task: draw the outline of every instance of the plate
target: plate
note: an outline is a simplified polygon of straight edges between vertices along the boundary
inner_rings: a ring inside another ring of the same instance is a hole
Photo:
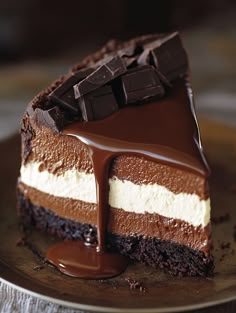
[[[73,308],[88,310],[94,312],[176,312],[197,309],[230,301],[236,299],[236,244],[235,240],[236,230],[236,130],[218,123],[201,120],[200,124],[203,138],[203,145],[212,170],[212,174],[210,182],[214,222],[213,227],[213,234],[215,265],[215,273],[213,278],[182,278],[172,277],[158,270],[139,264],[130,265],[125,273],[116,278],[103,281],[87,281],[68,277],[45,265],[42,269],[35,267],[40,264],[36,256],[26,247],[20,247],[15,244],[20,237],[19,228],[19,222],[16,216],[16,209],[15,186],[20,164],[20,141],[19,136],[15,136],[0,143],[1,158],[0,169],[1,176],[0,185],[1,194],[0,201],[0,274],[1,280],[20,290],[43,299]],[[30,236],[30,241],[43,256],[48,246],[55,242],[54,238],[34,230]],[[138,289],[131,290],[127,279],[140,281],[147,292],[143,292]]]

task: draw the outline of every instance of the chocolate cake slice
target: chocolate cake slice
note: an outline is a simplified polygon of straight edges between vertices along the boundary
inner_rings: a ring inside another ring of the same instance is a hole
[[[210,204],[208,185],[209,168],[203,154],[197,121],[194,108],[192,90],[189,78],[187,57],[178,33],[165,35],[152,35],[136,38],[124,43],[111,41],[100,51],[88,57],[64,76],[59,79],[33,99],[27,108],[22,121],[22,161],[21,172],[18,183],[18,208],[25,224],[33,226],[65,239],[81,240],[97,246],[97,253],[115,251],[132,259],[156,267],[160,267],[175,275],[208,275],[212,273],[213,261],[210,251],[211,247]]]

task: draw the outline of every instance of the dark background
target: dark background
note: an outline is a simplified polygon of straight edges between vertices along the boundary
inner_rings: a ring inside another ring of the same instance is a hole
[[[102,0],[98,1],[84,0],[0,0],[0,140],[18,131],[21,118],[28,102],[41,90],[47,86],[60,75],[67,72],[71,65],[80,61],[82,57],[98,48],[109,39],[116,37],[123,39],[145,33],[171,31],[176,29],[182,31],[182,37],[190,60],[196,107],[198,114],[236,127],[236,0],[135,0]],[[216,308],[200,310],[202,312],[235,312],[236,302]],[[6,302],[6,307],[11,301],[13,296],[15,301],[20,295],[11,291]],[[35,302],[30,296],[27,300]]]
[[[155,32],[167,32],[173,30],[184,30],[196,27],[213,17],[220,20],[225,11],[236,11],[236,0],[200,0],[196,1],[182,0],[147,0],[143,1],[133,0],[103,0],[95,1],[69,0],[65,1],[51,0],[0,0],[0,62],[7,62],[38,58],[52,57],[56,54],[57,56],[81,48],[81,46],[93,43],[94,46],[98,44],[100,45],[110,38],[115,38],[125,39],[134,35]]]

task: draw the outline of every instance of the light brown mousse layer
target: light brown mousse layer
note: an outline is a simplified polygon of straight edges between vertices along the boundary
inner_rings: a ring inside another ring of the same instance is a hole
[[[127,212],[121,209],[114,208],[110,208],[109,214],[108,231],[124,236],[137,235],[151,238],[154,237],[163,240],[170,240],[180,244],[189,246],[194,249],[202,251],[207,254],[209,251],[211,244],[211,233],[210,224],[203,228],[200,226],[196,227],[186,222],[176,219],[167,218],[160,215],[147,213],[143,214],[138,214],[131,212]],[[71,220],[89,224],[96,225],[97,215],[96,206],[97,205],[67,198],[56,197],[40,191],[34,188],[28,186],[22,183],[19,183],[19,187],[24,196],[30,200],[34,204],[49,209],[57,215]]]
[[[202,176],[180,169],[167,165],[153,162],[141,157],[123,155],[114,159],[110,172],[110,177],[115,176],[121,180],[127,180],[137,184],[158,184],[164,186],[175,194],[182,193],[197,194],[201,199],[205,199],[209,198],[207,181]],[[46,170],[55,175],[61,175],[68,170],[75,169],[82,172],[89,173],[93,173],[93,167],[89,157],[87,147],[81,142],[75,138],[55,133],[46,127],[36,125],[31,121],[35,134],[31,142],[31,153],[27,161],[42,162],[40,170]]]

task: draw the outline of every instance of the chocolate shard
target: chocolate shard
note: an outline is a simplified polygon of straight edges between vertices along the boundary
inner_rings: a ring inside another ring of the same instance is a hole
[[[150,35],[144,36],[144,38],[139,40],[139,41],[136,42],[135,54],[141,54],[145,49],[145,45],[146,45],[150,43],[160,39],[166,36],[163,34],[154,34]]]
[[[144,50],[137,59],[137,63],[140,65],[151,65],[151,53],[150,48],[149,50],[148,48]]]
[[[123,60],[118,56],[113,56],[115,57],[111,57],[106,60],[106,63],[102,65],[92,73],[80,82],[79,83],[74,85],[74,90],[75,98],[77,99],[95,90],[116,78],[117,77],[125,73],[127,70],[126,66]]]
[[[152,66],[144,65],[145,66],[140,66],[132,69],[128,71],[125,75],[121,77],[122,86],[123,90],[124,103],[127,104],[141,101],[147,98],[158,96],[162,97],[165,92],[160,80],[156,71]]]
[[[127,69],[131,68],[137,65],[137,58],[135,57],[127,57],[125,56],[122,58],[125,64]]]
[[[138,57],[137,62],[140,65],[153,65],[152,58],[151,50],[147,48],[147,49],[144,50],[142,54]],[[160,79],[162,83],[170,88],[172,87],[172,86],[168,79],[156,68],[156,72],[157,72]]]
[[[58,87],[48,96],[49,100],[55,104],[57,104],[63,108],[69,110],[74,113],[77,114],[79,113],[79,108],[78,103],[75,99],[73,86],[77,83],[83,79],[93,71],[93,70],[89,68],[90,69],[81,70],[74,73],[61,85]]]
[[[32,118],[38,126],[39,125],[43,125],[52,129],[53,131],[58,132],[59,132],[63,129],[65,120],[64,116],[62,112],[59,107],[55,106],[47,110],[43,110],[39,108],[36,108],[32,117]]]
[[[136,49],[136,45],[135,44],[131,44],[126,47],[117,51],[117,54],[121,57],[133,57],[135,54]]]
[[[107,117],[115,112],[119,109],[117,102],[113,94],[111,86],[104,86],[86,95],[79,98],[78,100],[79,104],[82,114],[83,119],[86,121],[98,120],[103,119]]]
[[[144,50],[150,50],[151,56],[151,62],[160,72],[168,81],[172,81],[183,75],[187,72],[188,66],[188,62],[187,55],[183,47],[179,34],[176,32],[164,37],[148,43],[144,45]]]
[[[166,34],[164,33],[159,33],[155,34],[151,34],[142,36],[137,42],[136,45],[140,45],[145,46],[145,45],[150,43],[154,41],[162,39],[166,37]]]
[[[131,44],[131,45],[107,55],[103,58],[95,63],[93,65],[94,68],[97,68],[106,63],[112,58],[116,56],[120,57],[125,63],[125,65],[129,64],[137,59],[135,57],[135,52],[136,46],[133,44]]]

